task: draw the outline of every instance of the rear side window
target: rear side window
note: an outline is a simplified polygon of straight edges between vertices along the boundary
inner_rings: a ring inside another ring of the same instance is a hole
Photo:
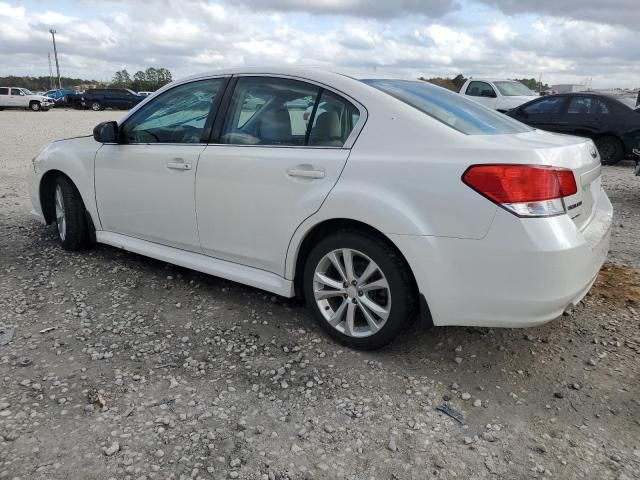
[[[472,81],[468,86],[466,91],[466,95],[472,96],[476,96],[491,97],[495,96],[495,92],[492,87],[488,83],[480,81]]]
[[[422,81],[398,80],[363,80],[363,82],[388,94],[458,131],[468,135],[512,134],[531,131],[531,128],[504,115],[483,106],[458,94]]]
[[[346,100],[331,92],[324,90],[321,95],[310,132],[308,140],[308,145],[313,146],[325,146],[342,147],[346,141],[358,120],[360,115],[356,107]]]
[[[572,97],[569,103],[567,113],[574,115],[580,115],[591,114],[594,110],[595,100],[589,97]]]
[[[610,113],[609,109],[606,104],[602,101],[599,101],[598,104],[597,110],[598,114],[608,115]]]
[[[231,103],[226,116],[220,139],[220,143],[241,145],[343,147],[360,116],[359,110],[347,100],[334,93],[312,84],[292,79],[271,77],[240,77],[236,85]]]
[[[531,103],[521,109],[525,112],[530,115],[535,114],[556,114],[560,113],[561,108],[564,102],[564,97],[550,97]]]
[[[9,93],[9,88],[3,88],[5,87],[1,88],[0,89],[0,95],[8,95]]]
[[[237,82],[229,109],[227,113],[220,139],[221,143],[247,145],[294,146],[304,146],[311,111],[319,94],[319,87],[303,82],[289,79],[266,77],[241,77]]]

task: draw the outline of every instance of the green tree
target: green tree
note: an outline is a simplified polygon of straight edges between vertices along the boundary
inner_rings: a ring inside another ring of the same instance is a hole
[[[115,73],[111,83],[111,86],[119,88],[131,88],[132,84],[131,78],[127,70],[123,69]]]
[[[530,89],[534,91],[538,91],[545,90],[550,88],[549,85],[545,84],[539,84],[538,80],[534,78],[530,78],[528,79],[516,79],[514,80],[518,81],[526,86]]]
[[[137,71],[134,75],[131,81],[131,86],[130,88],[136,91],[154,91],[171,82],[172,80],[172,74],[167,68],[158,68],[150,67],[143,71]]]
[[[146,80],[145,73],[142,71],[137,71],[134,75],[133,80],[132,89],[136,91],[144,91],[148,90],[146,86]]]

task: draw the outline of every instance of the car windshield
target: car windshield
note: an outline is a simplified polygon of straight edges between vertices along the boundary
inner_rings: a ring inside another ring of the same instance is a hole
[[[362,81],[384,92],[413,107],[456,130],[467,135],[488,135],[521,133],[531,131],[531,128],[500,113],[491,110],[458,94],[422,81],[398,80],[385,80],[371,79]]]
[[[29,90],[25,88],[20,89],[27,95],[33,95],[33,93]]]
[[[519,82],[515,81],[495,81],[494,84],[503,96],[534,96],[537,95],[523,84]]]

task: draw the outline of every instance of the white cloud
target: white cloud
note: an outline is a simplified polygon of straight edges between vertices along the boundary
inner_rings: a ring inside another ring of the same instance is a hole
[[[20,20],[25,18],[25,7],[12,7],[9,3],[0,2],[0,17],[4,17],[6,18],[1,20],[9,19]]]
[[[361,0],[242,0],[251,7],[240,7],[224,0],[176,0],[148,1],[141,15],[138,6],[112,0],[104,4],[76,3],[73,14],[36,3],[0,3],[0,75],[13,74],[48,75],[46,52],[52,49],[48,28],[56,27],[62,75],[107,79],[124,66],[131,72],[150,66],[167,67],[178,77],[201,71],[244,64],[291,63],[393,73],[404,76],[482,75],[516,77],[542,75],[547,82],[582,81],[593,76],[595,85],[640,85],[640,40],[639,27],[629,28],[588,20],[549,15],[507,16],[497,10],[470,4],[475,8],[483,8],[483,15],[470,16],[467,9],[457,10],[457,0],[440,3],[441,8],[434,7],[436,1],[365,2]],[[398,11],[385,17],[380,9],[396,4]],[[323,15],[308,14],[300,11],[318,12]]]

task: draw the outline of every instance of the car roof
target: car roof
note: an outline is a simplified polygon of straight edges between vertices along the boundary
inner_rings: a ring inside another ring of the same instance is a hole
[[[474,81],[495,82],[513,82],[522,83],[517,80],[501,78],[479,78],[471,77],[466,81]]]

